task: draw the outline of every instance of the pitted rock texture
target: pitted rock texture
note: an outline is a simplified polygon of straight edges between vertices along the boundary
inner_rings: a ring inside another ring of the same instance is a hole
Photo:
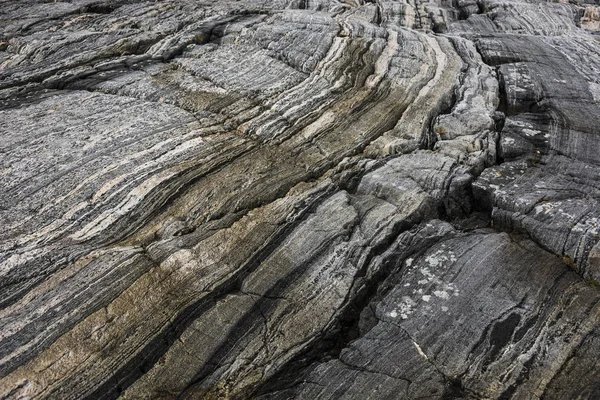
[[[4,399],[402,399],[435,398],[594,399],[600,397],[600,152],[600,7],[592,1],[555,2],[511,0],[321,0],[125,1],[121,0],[23,1],[0,0],[0,397]]]

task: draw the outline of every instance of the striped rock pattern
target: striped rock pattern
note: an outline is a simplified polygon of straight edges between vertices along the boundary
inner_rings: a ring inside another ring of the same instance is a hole
[[[600,282],[600,8],[592,1],[555,2],[515,0],[220,0],[125,1],[121,0],[22,1],[0,0],[0,399],[390,399],[443,398],[588,399],[599,398]]]

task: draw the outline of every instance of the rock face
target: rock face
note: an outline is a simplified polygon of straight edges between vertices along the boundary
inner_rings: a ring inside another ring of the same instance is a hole
[[[271,0],[169,1],[75,0],[58,2],[0,0],[0,380],[0,397],[6,399],[404,399],[431,398],[598,399],[600,395],[600,138],[600,8],[591,1],[552,2],[515,0]]]

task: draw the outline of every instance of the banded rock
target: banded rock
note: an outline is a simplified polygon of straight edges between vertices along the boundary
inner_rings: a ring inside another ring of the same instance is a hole
[[[161,1],[83,0],[47,2],[3,1],[0,16],[1,193],[0,198],[0,395],[4,398],[254,398],[258,399],[511,398],[597,398],[599,242],[598,69],[597,6],[591,2],[558,3],[511,0],[454,1],[328,0]]]

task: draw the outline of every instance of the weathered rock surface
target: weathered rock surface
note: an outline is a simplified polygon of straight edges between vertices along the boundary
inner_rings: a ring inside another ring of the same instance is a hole
[[[398,399],[439,398],[592,399],[600,397],[600,168],[600,7],[592,1],[447,0],[283,0],[163,1],[77,0],[58,2],[0,0],[0,397],[8,399],[157,398],[228,399]]]

